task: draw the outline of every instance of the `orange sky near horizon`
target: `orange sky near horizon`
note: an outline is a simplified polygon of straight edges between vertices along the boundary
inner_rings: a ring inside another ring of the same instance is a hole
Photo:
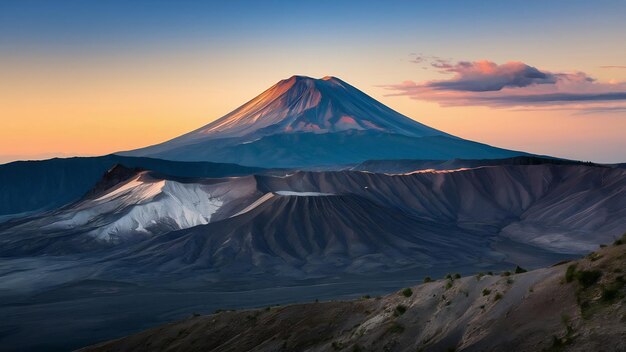
[[[626,59],[623,3],[608,1],[605,6],[579,1],[501,3],[495,0],[469,4],[464,2],[399,2],[392,6],[383,2],[360,2],[358,6],[348,2],[320,1],[315,7],[297,2],[248,2],[191,2],[183,6],[177,2],[40,2],[35,6],[24,3],[0,4],[0,163],[16,160],[74,156],[100,155],[156,144],[201,127],[240,106],[280,80],[299,74],[313,77],[336,76],[412,119],[454,135],[499,147],[566,158],[602,162],[626,162],[626,99],[610,101],[623,104],[621,109],[591,112],[566,106],[551,108],[466,106],[441,106],[436,102],[395,95],[384,85],[395,85],[408,80],[419,83],[452,78],[453,73],[443,74],[430,63],[415,62],[418,55],[435,55],[451,62],[487,60],[500,64],[516,61],[546,72],[565,73],[583,72],[602,83],[626,82]]]
[[[217,67],[203,67],[201,62],[177,62],[166,61],[140,64],[110,65],[101,66],[87,63],[83,66],[65,67],[61,65],[22,65],[23,69],[3,73],[5,84],[0,87],[0,99],[2,127],[0,131],[0,163],[19,159],[40,159],[55,156],[100,155],[147,146],[164,141],[197,128],[228,113],[280,80],[290,76],[289,67],[271,72],[261,70],[234,76]],[[500,147],[568,158],[601,162],[625,161],[615,154],[615,150],[626,150],[623,134],[626,129],[626,119],[622,113],[602,113],[601,120],[595,114],[578,114],[569,110],[519,111],[514,109],[473,106],[443,107],[436,103],[414,100],[404,96],[389,96],[390,92],[379,85],[400,81],[399,66],[409,71],[413,64],[406,59],[375,75],[364,73],[369,67],[338,68],[332,71],[347,71],[339,77],[394,109],[420,122],[460,137]],[[314,69],[312,76],[322,78],[321,69]],[[166,70],[171,64],[185,69]],[[433,74],[424,72],[423,79],[430,79]],[[608,155],[604,159],[596,155]]]

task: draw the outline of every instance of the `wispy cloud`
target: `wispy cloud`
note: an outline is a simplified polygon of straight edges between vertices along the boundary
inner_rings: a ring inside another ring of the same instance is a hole
[[[609,69],[626,69],[626,65],[607,65],[603,66],[600,66],[600,68]]]
[[[598,111],[621,111],[621,104],[626,102],[626,82],[608,83],[599,82],[583,72],[550,72],[516,61],[499,64],[487,60],[473,61],[461,61],[453,63],[449,60],[433,57],[419,56],[421,64],[426,63],[443,74],[452,74],[453,76],[447,79],[417,82],[409,81],[383,86],[395,93],[389,95],[402,95],[421,100],[434,101],[446,106],[469,105],[479,105],[495,107],[562,106],[573,104],[587,104]],[[611,106],[599,107],[597,103],[611,103]]]

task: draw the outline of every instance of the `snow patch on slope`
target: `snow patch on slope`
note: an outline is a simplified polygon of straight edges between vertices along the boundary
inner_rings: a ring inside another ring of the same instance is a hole
[[[154,232],[150,229],[165,228],[172,230],[182,229],[209,223],[213,214],[223,205],[223,201],[217,197],[212,197],[207,186],[200,184],[190,184],[167,180],[154,180],[146,179],[143,174],[123,184],[109,192],[95,199],[83,201],[67,212],[61,215],[61,219],[47,226],[51,229],[71,229],[85,225],[96,227],[87,233],[101,240],[117,242],[128,236],[139,234],[150,235]]]
[[[276,191],[275,194],[283,196],[330,196],[335,195],[331,193],[313,192],[306,192],[286,191]]]
[[[239,212],[230,217],[234,217],[248,212],[254,209],[268,200],[274,197],[274,194],[270,192],[265,194],[254,202]]]

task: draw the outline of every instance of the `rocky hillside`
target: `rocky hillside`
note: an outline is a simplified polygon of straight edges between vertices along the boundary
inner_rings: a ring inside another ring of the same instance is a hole
[[[205,316],[195,314],[187,319],[119,339],[86,348],[81,351],[384,351],[595,351],[626,351],[626,302],[625,298],[626,236],[609,246],[605,246],[577,261],[560,263],[552,267],[526,272],[520,267],[501,273],[478,273],[474,276],[465,277],[452,273],[445,278],[436,280],[425,278],[424,283],[381,297],[364,297],[360,300],[321,302],[236,311],[224,311]]]

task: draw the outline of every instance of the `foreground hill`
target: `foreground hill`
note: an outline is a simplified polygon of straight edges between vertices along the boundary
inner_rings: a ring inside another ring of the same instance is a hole
[[[320,302],[252,310],[226,311],[206,316],[196,316],[120,339],[85,348],[80,351],[339,351],[543,351],[622,351],[626,349],[626,303],[625,296],[626,240],[625,236],[612,246],[601,249],[579,260],[528,272],[518,267],[516,272],[497,275],[481,273],[463,278],[451,274],[448,278],[414,286],[386,296],[349,301]]]

